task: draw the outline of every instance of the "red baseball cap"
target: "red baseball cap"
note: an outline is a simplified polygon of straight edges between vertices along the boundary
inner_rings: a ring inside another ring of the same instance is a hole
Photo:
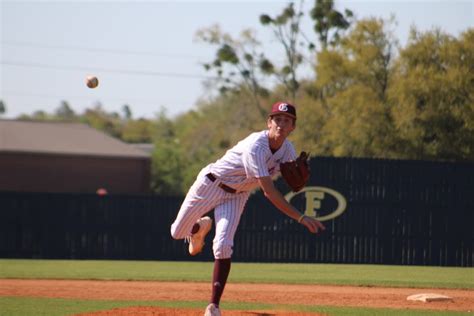
[[[289,103],[285,102],[278,102],[274,104],[273,104],[271,112],[269,114],[270,117],[277,114],[284,114],[296,119],[296,110],[295,106]]]

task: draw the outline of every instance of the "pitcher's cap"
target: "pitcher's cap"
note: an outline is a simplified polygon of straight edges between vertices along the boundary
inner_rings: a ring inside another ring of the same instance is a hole
[[[271,112],[269,114],[270,117],[277,114],[284,114],[296,119],[296,111],[295,106],[289,103],[285,102],[278,102],[274,104],[273,104]]]

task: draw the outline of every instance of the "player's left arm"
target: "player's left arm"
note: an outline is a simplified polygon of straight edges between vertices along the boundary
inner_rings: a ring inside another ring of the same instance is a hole
[[[279,190],[275,187],[272,180],[270,176],[267,176],[258,178],[259,183],[265,195],[272,203],[276,207],[283,213],[289,217],[299,222],[307,228],[310,232],[315,233],[325,229],[324,225],[318,221],[314,218],[306,216],[302,214],[286,200]]]

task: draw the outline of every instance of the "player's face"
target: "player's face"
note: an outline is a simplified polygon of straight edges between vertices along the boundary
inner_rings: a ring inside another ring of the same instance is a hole
[[[283,114],[279,114],[272,116],[268,121],[268,126],[270,133],[271,136],[280,137],[286,138],[295,128],[295,122],[293,118],[287,115]]]

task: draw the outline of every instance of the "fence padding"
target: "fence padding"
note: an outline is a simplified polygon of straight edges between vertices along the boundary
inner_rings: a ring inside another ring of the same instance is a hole
[[[318,237],[308,233],[305,228],[281,213],[259,192],[250,197],[235,238],[233,257],[235,261],[262,262],[345,263],[455,266],[473,267],[474,217],[474,164],[318,157],[311,160],[312,175],[308,187],[329,188],[344,197],[347,203],[346,209],[339,217],[323,222],[328,229]],[[170,226],[184,198],[147,195],[109,195],[0,192],[0,258],[132,259],[147,260],[212,260],[212,241],[214,230],[209,235],[203,253],[195,257],[187,256],[187,245],[182,241],[173,240],[170,235]],[[329,196],[313,192],[312,196],[321,197],[317,202],[320,211],[331,202]],[[302,191],[300,207],[304,209],[309,195]],[[279,179],[276,184],[285,194],[290,190]]]

